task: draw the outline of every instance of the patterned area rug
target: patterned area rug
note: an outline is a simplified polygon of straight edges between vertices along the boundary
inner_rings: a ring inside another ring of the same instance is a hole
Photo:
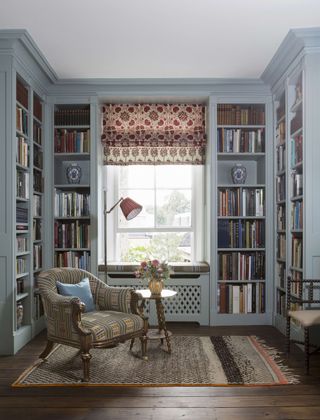
[[[116,386],[181,386],[270,385],[297,383],[297,379],[278,359],[277,351],[268,347],[255,337],[251,336],[220,336],[208,337],[186,336],[172,336],[172,355],[161,349],[159,341],[150,341],[148,347],[148,361],[140,359],[140,341],[136,340],[133,351],[129,351],[129,341],[112,349],[96,349],[91,351],[92,357],[90,367],[91,383],[81,383],[82,371],[82,362],[77,350],[67,346],[57,345],[46,361],[40,361],[23,373],[13,385],[14,387],[29,386],[83,385]]]

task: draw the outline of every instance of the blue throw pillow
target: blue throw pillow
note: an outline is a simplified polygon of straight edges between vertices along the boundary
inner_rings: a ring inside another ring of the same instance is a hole
[[[90,312],[95,310],[95,307],[92,294],[90,287],[89,279],[84,277],[79,283],[75,284],[70,284],[62,283],[58,281],[56,283],[59,294],[66,296],[73,296],[77,297],[86,305],[85,312]]]

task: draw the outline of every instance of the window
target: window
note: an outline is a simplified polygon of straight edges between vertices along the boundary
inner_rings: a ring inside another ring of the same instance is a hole
[[[119,198],[128,196],[143,206],[142,212],[135,218],[129,221],[125,219],[119,207],[113,212],[108,215],[107,223],[108,261],[138,262],[147,257],[170,261],[190,261],[202,258],[202,252],[203,190],[203,165],[131,165],[127,166],[104,166],[104,178],[108,180],[107,207],[110,208]]]

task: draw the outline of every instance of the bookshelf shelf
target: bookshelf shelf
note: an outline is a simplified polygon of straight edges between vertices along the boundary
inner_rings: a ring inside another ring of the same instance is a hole
[[[303,195],[298,195],[300,196],[294,196],[290,198],[290,201],[295,202],[295,201],[299,201],[303,200]]]
[[[90,189],[90,185],[88,184],[55,184],[55,188],[60,189],[76,190],[77,189]]]
[[[295,137],[299,136],[302,132],[303,131],[303,127],[300,127],[300,128],[296,130],[292,133],[291,132],[291,137]]]
[[[290,111],[293,113],[295,112],[300,108],[302,108],[303,101],[301,97],[298,101],[293,104]]]
[[[30,294],[26,292],[24,293],[20,293],[16,295],[16,301],[19,301],[24,299],[28,297],[29,295]]]

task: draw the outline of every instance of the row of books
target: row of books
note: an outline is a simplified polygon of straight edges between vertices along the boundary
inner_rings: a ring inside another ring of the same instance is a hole
[[[54,263],[55,267],[72,267],[79,268],[90,271],[90,252],[86,251],[79,252],[75,251],[65,251],[63,252],[56,252],[55,255],[55,259]]]
[[[291,274],[293,282],[292,280],[291,285],[291,293],[297,296],[302,295],[302,289],[303,285],[301,281],[302,281],[303,274],[299,272],[292,272]]]
[[[17,294],[21,294],[24,293],[25,288],[24,287],[24,279],[22,278],[18,279],[16,279],[16,292]]]
[[[219,253],[218,258],[219,276],[219,280],[241,280],[239,281],[265,279],[265,253],[263,252],[244,253],[236,252],[230,253]]]
[[[16,193],[17,197],[27,199],[29,199],[29,173],[26,172],[21,170],[17,169],[16,174]]]
[[[69,192],[65,192],[60,190],[55,190],[55,209],[54,211],[55,217],[85,217],[90,215],[90,194],[86,193]]]
[[[292,266],[299,269],[302,269],[303,265],[303,245],[302,240],[301,238],[293,237],[292,240]]]
[[[281,259],[285,259],[286,257],[286,235],[284,234],[278,234],[277,237],[277,258]]]
[[[33,151],[33,158],[34,166],[40,169],[43,169],[43,153],[41,149],[35,147]]]
[[[41,196],[37,195],[33,195],[33,216],[38,217],[42,216],[41,215],[42,210],[41,207]]]
[[[89,248],[90,229],[90,225],[87,223],[79,223],[79,220],[74,223],[67,223],[55,222],[54,230],[55,244],[55,248]]]
[[[28,109],[28,105],[29,93],[28,88],[23,84],[21,80],[17,78],[16,85],[16,97],[17,101],[19,101],[21,105]]]
[[[276,304],[276,308],[277,314],[281,315],[282,316],[286,316],[286,294],[282,291],[278,289],[277,291]]]
[[[17,205],[16,210],[16,223],[28,223],[28,208],[22,207],[21,207]]]
[[[286,217],[285,206],[281,205],[279,206],[277,206],[277,230],[285,230],[286,228]]]
[[[285,286],[286,267],[285,264],[287,263],[283,262],[279,262],[278,260],[276,267],[277,268],[278,284],[281,288],[284,288]]]
[[[303,161],[303,137],[304,136],[300,135],[296,137],[292,139],[291,140],[291,165],[292,167]]]
[[[276,145],[281,145],[285,144],[286,136],[286,127],[285,120],[282,120],[276,127],[276,131],[275,135],[276,141]]]
[[[17,106],[16,109],[16,127],[17,131],[22,133],[26,135],[27,137],[28,133],[28,113],[23,109]]]
[[[264,221],[256,220],[252,221],[244,220],[218,220],[218,248],[264,248],[265,244],[265,225]]]
[[[34,244],[33,247],[33,266],[34,270],[38,270],[38,269],[42,268],[42,245],[38,244]]]
[[[44,179],[41,172],[35,170],[33,173],[33,188],[34,192],[42,193],[44,188]]]
[[[40,124],[35,121],[33,123],[33,141],[39,145],[42,145],[42,128]]]
[[[286,199],[286,180],[284,176],[277,176],[276,179],[276,200],[278,201],[282,201]]]
[[[277,148],[276,155],[276,162],[277,172],[283,171],[286,167],[286,149],[285,145],[281,145]]]
[[[69,109],[59,109],[55,111],[54,121],[55,125],[61,126],[66,125],[89,125],[90,123],[90,110],[88,109],[71,109],[67,108]]]
[[[219,188],[218,195],[218,216],[255,216],[259,217],[264,216],[265,199],[264,188],[242,188],[240,191],[240,188]]]
[[[290,125],[290,130],[291,134],[293,134],[302,128],[302,123],[303,119],[302,114],[302,108],[299,108],[296,112],[294,118],[291,120]]]
[[[18,253],[22,252],[26,252],[28,248],[28,238],[19,236],[19,237],[16,238],[16,249]]]
[[[278,122],[285,114],[286,105],[285,96],[285,91],[281,96],[279,102],[276,112],[276,117]]]
[[[24,257],[20,257],[16,258],[16,272],[17,274],[21,274],[26,272],[28,271],[27,266],[28,268],[28,262],[26,258]]]
[[[292,229],[297,230],[303,229],[303,202],[301,201],[297,201],[292,203],[291,212],[291,225]]]
[[[70,131],[66,129],[55,129],[54,143],[55,153],[90,153],[90,130],[82,131]]]
[[[34,241],[38,240],[42,240],[42,220],[40,219],[33,219],[33,234],[32,236]]]
[[[27,141],[24,137],[18,136],[16,138],[16,162],[21,165],[27,167],[29,166],[29,145]]]
[[[237,314],[258,313],[265,313],[265,283],[251,283],[244,285],[234,285],[219,283],[218,292],[218,312],[221,313]]]
[[[294,197],[299,196],[303,194],[303,176],[302,174],[297,172],[298,171],[294,171],[291,175],[292,179],[292,187],[291,191],[292,197]]]
[[[241,129],[233,129],[219,128],[217,134],[217,141],[218,153],[260,153],[265,151],[264,142],[264,129],[249,130]]]
[[[265,116],[264,105],[230,104],[219,104],[217,113],[218,121],[219,125],[265,125]]]
[[[43,305],[41,300],[41,296],[39,293],[35,293],[34,295],[33,302],[33,318],[34,320],[38,320],[40,318],[44,315],[44,310]]]

